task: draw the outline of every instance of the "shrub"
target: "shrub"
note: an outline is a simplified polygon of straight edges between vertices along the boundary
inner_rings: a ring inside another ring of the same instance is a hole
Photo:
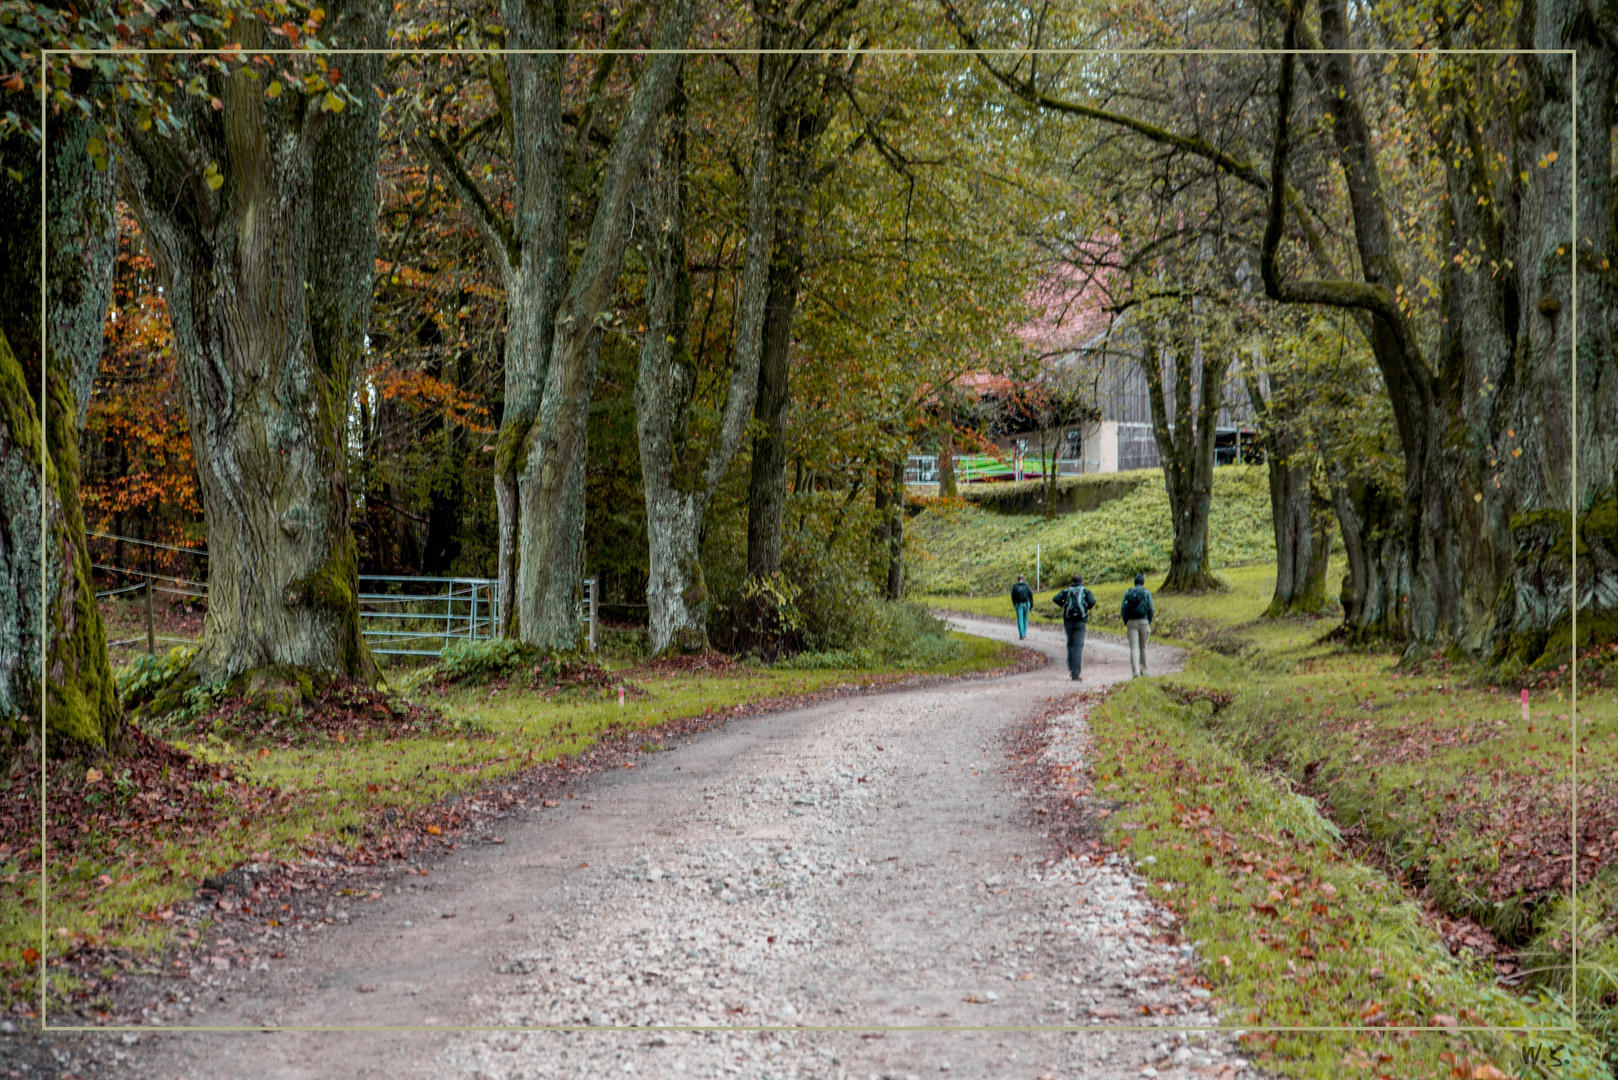
[[[789,655],[801,649],[804,635],[804,619],[797,605],[802,591],[782,574],[765,577],[748,577],[735,595],[715,602],[710,618],[710,639],[722,650],[735,654],[752,654],[771,662],[784,654]]]
[[[437,680],[444,683],[473,682],[507,676],[533,659],[538,652],[535,648],[510,638],[496,638],[476,641],[458,641],[443,650],[434,673]]]
[[[916,668],[934,666],[960,658],[961,643],[951,635],[945,622],[933,616],[926,607],[916,602],[869,599],[863,606],[863,625],[867,630],[857,643],[846,647],[806,651],[777,665],[792,670],[834,669],[839,668],[859,669],[881,667]]]
[[[163,656],[140,655],[117,671],[114,676],[115,690],[124,708],[132,710],[150,701],[175,682],[186,670],[197,650],[176,645]]]

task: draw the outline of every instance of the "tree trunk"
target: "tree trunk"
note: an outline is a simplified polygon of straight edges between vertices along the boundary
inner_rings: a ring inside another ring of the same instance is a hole
[[[325,448],[324,459],[331,487],[329,535],[325,556],[327,587],[338,601],[331,614],[344,623],[337,632],[340,671],[371,684],[379,677],[360,625],[357,547],[351,522],[352,501],[348,480],[346,430],[356,380],[365,367],[376,267],[381,101],[373,89],[382,77],[386,58],[380,54],[345,56],[343,66],[344,82],[356,90],[354,103],[326,121],[313,148],[307,289],[309,326],[315,361],[329,392],[319,400],[322,426],[337,433],[334,443]],[[352,0],[334,6],[333,38],[360,49],[386,46],[390,5],[383,0]],[[396,517],[396,529],[411,541],[409,562],[419,566],[419,550],[411,524]]]
[[[1188,592],[1219,588],[1208,562],[1207,532],[1210,513],[1215,425],[1221,401],[1223,378],[1229,360],[1217,361],[1202,353],[1199,401],[1193,406],[1193,378],[1200,347],[1192,336],[1184,314],[1178,313],[1172,318],[1167,353],[1175,368],[1175,427],[1169,427],[1162,371],[1163,355],[1155,329],[1142,319],[1143,366],[1153,415],[1153,431],[1162,461],[1172,520],[1173,538],[1169,571],[1159,590],[1167,592]]]
[[[39,714],[43,705],[50,753],[117,751],[124,721],[116,698],[85,537],[79,493],[79,443],[93,382],[99,368],[116,251],[112,173],[95,165],[87,146],[97,127],[72,108],[49,120],[48,204],[43,226],[48,250],[45,278],[48,340],[41,334],[39,173],[37,156],[26,139],[14,138],[0,150],[0,163],[21,173],[21,180],[1,179],[0,208],[0,582],[0,731],[10,744],[0,754],[15,760],[18,744],[37,744]],[[38,406],[44,373],[47,424],[41,433]],[[70,68],[75,84],[84,84],[94,73]],[[40,678],[42,650],[45,676],[42,696]]]
[[[648,330],[643,345],[636,401],[649,539],[648,607],[651,613],[650,640],[653,652],[706,650],[708,600],[700,559],[703,520],[708,506],[743,439],[749,417],[755,414],[769,324],[769,297],[774,264],[776,105],[780,61],[759,57],[753,166],[748,185],[748,220],[733,366],[719,429],[711,439],[695,446],[673,428],[676,416],[687,416],[697,374],[687,343],[691,298],[684,229],[685,177],[685,103],[682,87],[675,101],[670,154],[655,156],[649,189],[654,193],[660,234],[648,247]],[[778,560],[781,507],[777,496],[774,529]],[[784,476],[784,462],[775,468],[777,486]]]
[[[574,650],[579,645],[578,598],[582,585],[581,551],[583,542],[587,421],[601,339],[601,314],[607,310],[616,286],[627,241],[629,197],[640,176],[681,67],[684,46],[694,14],[694,0],[676,0],[662,16],[655,57],[647,63],[613,142],[589,239],[567,295],[558,310],[539,414],[518,449],[518,561],[517,615],[523,640],[545,649]]]
[[[683,92],[678,91],[672,110],[675,118],[667,152],[653,155],[647,183],[649,240],[642,248],[647,268],[647,314],[635,394],[637,430],[646,508],[649,562],[647,591],[650,645],[654,654],[704,652],[708,647],[706,590],[700,555],[708,493],[687,468],[680,468],[685,432],[675,429],[695,388],[695,370],[689,347],[691,289],[684,226],[686,140]]]
[[[903,598],[904,573],[903,552],[905,512],[905,458],[902,453],[891,466],[891,493],[887,506],[887,567],[886,598],[892,602]]]
[[[355,558],[346,476],[346,411],[369,299],[369,272],[353,268],[359,253],[342,251],[342,240],[367,227],[356,220],[375,206],[374,182],[352,182],[374,158],[374,115],[367,111],[371,134],[333,130],[326,114],[296,91],[267,99],[261,81],[240,70],[210,77],[223,109],[187,104],[184,131],[218,148],[218,188],[210,187],[191,143],[129,125],[130,151],[124,186],[163,282],[180,363],[181,396],[189,424],[209,535],[209,602],[203,637],[189,675],[200,682],[234,681],[280,708],[333,678],[375,679],[375,669],[359,629]],[[325,199],[358,202],[358,207],[324,207],[319,220],[340,235],[332,241],[315,235],[314,197],[318,189]],[[262,43],[262,24],[246,15],[236,23],[241,43],[248,51]],[[339,293],[311,311],[311,284],[324,278]],[[315,148],[330,133],[321,156],[358,155],[360,161],[326,160],[316,181]],[[337,286],[330,275],[357,273],[365,284]]]
[[[1288,389],[1283,373],[1270,373],[1271,398],[1266,400],[1256,377],[1249,373],[1245,381],[1249,399],[1258,420],[1266,458],[1277,559],[1276,585],[1265,616],[1274,618],[1297,614],[1317,614],[1326,607],[1326,575],[1330,544],[1330,503],[1326,504],[1323,533],[1321,500],[1314,492],[1313,455],[1301,461],[1299,441],[1290,421]]]
[[[955,498],[959,496],[959,490],[955,462],[954,427],[953,422],[946,412],[940,425],[940,446],[938,466],[940,496],[946,498]],[[942,405],[941,411],[948,408]]]
[[[1399,500],[1361,478],[1332,485],[1333,506],[1343,537],[1348,566],[1341,590],[1343,613],[1342,635],[1350,644],[1361,645],[1382,641],[1403,641],[1408,634],[1408,563],[1403,545],[1402,510]]]
[[[788,447],[785,436],[785,416],[790,397],[790,348],[804,258],[802,246],[803,208],[799,205],[780,212],[777,217],[775,253],[771,264],[763,342],[754,417],[761,430],[753,440],[748,510],[748,574],[753,577],[766,577],[779,573],[782,563],[782,535]]]
[[[775,86],[776,154],[789,156],[776,196],[774,238],[754,419],[761,429],[752,444],[748,524],[748,571],[750,577],[767,577],[779,573],[783,561],[782,536],[788,451],[785,435],[785,416],[790,400],[790,349],[805,258],[803,233],[809,195],[828,174],[831,167],[813,168],[813,151],[829,120],[830,109],[803,104],[790,108],[786,101],[797,84]],[[770,69],[782,80],[793,79],[797,61]],[[774,30],[760,36],[761,47],[783,44]],[[799,69],[795,77],[801,81],[805,74]]]

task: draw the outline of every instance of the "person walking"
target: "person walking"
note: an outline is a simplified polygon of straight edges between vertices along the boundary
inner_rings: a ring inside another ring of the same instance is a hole
[[[1032,588],[1026,583],[1025,575],[1019,574],[1016,581],[1011,590],[1011,599],[1015,610],[1019,635],[1019,639],[1025,639],[1028,625],[1028,615],[1034,599]]]
[[[1097,602],[1092,592],[1084,586],[1082,575],[1074,574],[1071,585],[1054,596],[1052,601],[1062,612],[1067,648],[1067,662],[1071,680],[1077,681],[1081,679],[1082,655],[1087,624],[1089,614]]]
[[[1147,675],[1147,662],[1146,647],[1155,613],[1151,594],[1144,586],[1144,575],[1139,573],[1135,577],[1133,586],[1124,595],[1121,608],[1121,616],[1127,632],[1132,678]]]

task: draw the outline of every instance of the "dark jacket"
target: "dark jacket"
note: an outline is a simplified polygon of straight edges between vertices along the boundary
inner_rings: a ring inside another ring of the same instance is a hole
[[[1033,604],[1034,594],[1030,586],[1025,582],[1019,581],[1012,586],[1011,597],[1013,604]]]
[[[1086,622],[1090,612],[1097,604],[1095,596],[1086,586],[1071,586],[1059,592],[1051,600],[1062,611],[1064,622]],[[1070,595],[1081,604],[1082,615],[1070,615],[1067,609]]]
[[[1121,610],[1121,617],[1125,623],[1134,619],[1145,619],[1152,622],[1155,615],[1151,593],[1143,586],[1133,586],[1124,594]]]

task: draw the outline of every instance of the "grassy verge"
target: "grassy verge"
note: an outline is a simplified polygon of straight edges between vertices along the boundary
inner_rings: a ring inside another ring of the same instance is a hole
[[[1092,715],[1101,795],[1125,802],[1112,836],[1156,860],[1147,865],[1215,962],[1209,973],[1219,991],[1255,1024],[1366,1025],[1566,1024],[1572,988],[1570,843],[1572,738],[1566,675],[1532,690],[1527,721],[1516,689],[1493,686],[1463,669],[1401,670],[1392,654],[1352,651],[1321,640],[1334,620],[1262,619],[1273,586],[1274,566],[1221,570],[1229,590],[1190,597],[1157,596],[1159,638],[1191,647],[1184,672],[1122,687]],[[1586,1032],[1575,1043],[1577,1061],[1553,1074],[1609,1076],[1618,992],[1618,696],[1588,684],[1580,693],[1579,818],[1580,824],[1579,1013]],[[1467,1033],[1444,1037],[1286,1036],[1254,1045],[1279,1071],[1298,1076],[1344,1075],[1352,1065],[1386,1076],[1449,1076],[1458,1063],[1528,1075],[1513,1038]],[[1009,598],[931,597],[932,607],[1010,617]],[[1115,629],[1124,582],[1092,586],[1102,602],[1099,626]],[[1050,623],[1058,620],[1043,594],[1035,615]],[[1598,680],[1611,661],[1591,657]],[[1548,1048],[1566,1039],[1548,1034],[1538,1041]]]
[[[171,941],[172,905],[192,894],[204,878],[240,864],[312,856],[344,858],[362,846],[387,849],[396,829],[431,826],[433,807],[446,797],[480,788],[538,764],[580,754],[606,738],[754,703],[798,697],[835,688],[881,685],[913,673],[960,676],[1013,664],[1018,650],[1000,643],[956,634],[960,646],[951,660],[928,668],[860,670],[784,670],[741,667],[683,671],[659,667],[622,667],[615,674],[636,688],[621,707],[614,688],[571,690],[547,696],[517,686],[452,689],[441,695],[418,691],[448,718],[431,731],[306,738],[293,745],[261,738],[246,745],[213,734],[177,743],[197,764],[182,778],[166,764],[100,773],[59,768],[51,774],[53,851],[49,874],[47,958],[89,947],[151,955]],[[12,813],[0,838],[0,981],[6,1006],[37,1003],[36,967],[40,942],[38,803],[31,812]],[[38,775],[14,776],[0,793],[9,807],[29,798]],[[72,983],[53,977],[53,990],[72,994]],[[71,847],[54,839],[72,828]],[[55,820],[71,805],[72,820]]]
[[[1536,1037],[1461,1028],[1561,1026],[1569,1016],[1561,997],[1545,988],[1517,995],[1495,985],[1489,967],[1464,953],[1455,957],[1398,881],[1353,856],[1312,800],[1293,792],[1222,741],[1212,729],[1267,707],[1278,681],[1254,682],[1250,665],[1199,651],[1173,680],[1141,680],[1121,688],[1089,717],[1097,765],[1095,794],[1122,804],[1108,819],[1110,840],[1127,848],[1154,882],[1152,892],[1185,919],[1185,933],[1199,945],[1210,981],[1236,1022],[1259,1026],[1350,1027],[1340,1032],[1250,1033],[1242,1041],[1263,1068],[1296,1077],[1495,1077],[1537,1074],[1522,1061],[1524,1043],[1566,1044],[1556,1076],[1605,1077],[1604,1047],[1594,1035],[1552,1032]],[[1434,1032],[1381,1032],[1387,1027],[1434,1027]]]

